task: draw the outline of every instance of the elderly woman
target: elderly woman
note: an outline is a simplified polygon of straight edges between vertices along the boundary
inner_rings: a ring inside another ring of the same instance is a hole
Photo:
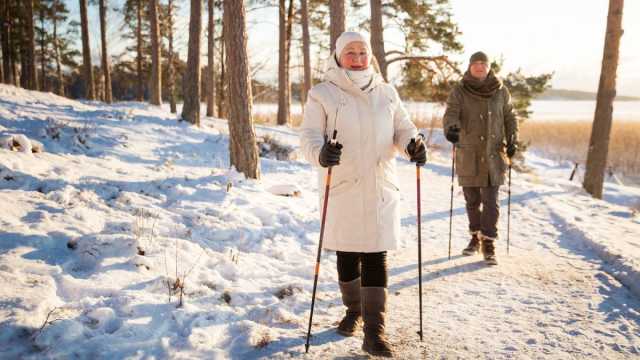
[[[354,334],[362,317],[364,335],[363,350],[373,355],[392,356],[392,349],[384,334],[388,276],[386,259],[387,251],[397,249],[400,235],[399,190],[397,186],[395,157],[399,151],[421,166],[426,163],[426,150],[394,87],[386,83],[372,65],[372,53],[368,39],[359,32],[345,32],[337,39],[335,53],[330,57],[325,76],[325,81],[313,87],[309,93],[301,129],[301,148],[307,160],[316,167],[333,168],[327,211],[323,248],[336,251],[339,283],[346,314],[338,326],[338,332],[346,337]],[[319,189],[325,189],[325,171],[318,171]],[[335,129],[337,142],[329,141]]]

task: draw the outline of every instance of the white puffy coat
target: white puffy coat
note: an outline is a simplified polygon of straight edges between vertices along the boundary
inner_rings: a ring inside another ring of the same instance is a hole
[[[325,249],[354,252],[378,252],[396,249],[399,245],[400,230],[399,191],[396,173],[396,156],[398,152],[405,154],[406,146],[417,133],[394,87],[384,82],[380,75],[375,72],[371,84],[363,91],[351,81],[332,55],[325,76],[325,81],[315,86],[310,90],[300,131],[301,150],[308,161],[318,168],[318,179],[321,211],[323,201],[327,169],[320,167],[319,155],[326,136],[331,137],[333,130],[337,129],[337,141],[343,145],[340,165],[333,167],[323,245]]]

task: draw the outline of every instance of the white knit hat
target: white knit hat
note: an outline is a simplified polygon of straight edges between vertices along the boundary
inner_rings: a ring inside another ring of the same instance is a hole
[[[338,59],[342,52],[347,45],[352,42],[363,42],[367,48],[370,54],[371,52],[371,46],[368,37],[359,32],[349,31],[345,31],[337,38],[335,52]]]

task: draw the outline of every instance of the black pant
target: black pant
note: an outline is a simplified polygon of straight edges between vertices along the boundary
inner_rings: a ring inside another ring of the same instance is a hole
[[[499,217],[498,186],[492,186],[490,187],[463,187],[463,191],[466,202],[466,208],[469,221],[469,227],[470,231],[481,231],[483,235],[493,238],[497,238],[497,225]],[[482,204],[482,209],[479,208]]]
[[[348,252],[343,252],[337,251],[337,267],[339,280],[342,282],[348,282],[361,277],[361,286],[366,287],[387,287],[388,279],[386,259],[387,252],[368,253]]]

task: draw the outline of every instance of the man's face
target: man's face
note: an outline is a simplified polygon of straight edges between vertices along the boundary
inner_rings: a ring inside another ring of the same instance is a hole
[[[349,70],[364,70],[368,68],[370,60],[368,50],[365,44],[358,41],[349,43],[342,51],[340,55],[339,61],[342,67]]]
[[[487,76],[489,72],[489,66],[486,62],[480,61],[476,61],[472,63],[471,62],[469,70],[472,76],[477,79],[482,80],[486,79]]]

